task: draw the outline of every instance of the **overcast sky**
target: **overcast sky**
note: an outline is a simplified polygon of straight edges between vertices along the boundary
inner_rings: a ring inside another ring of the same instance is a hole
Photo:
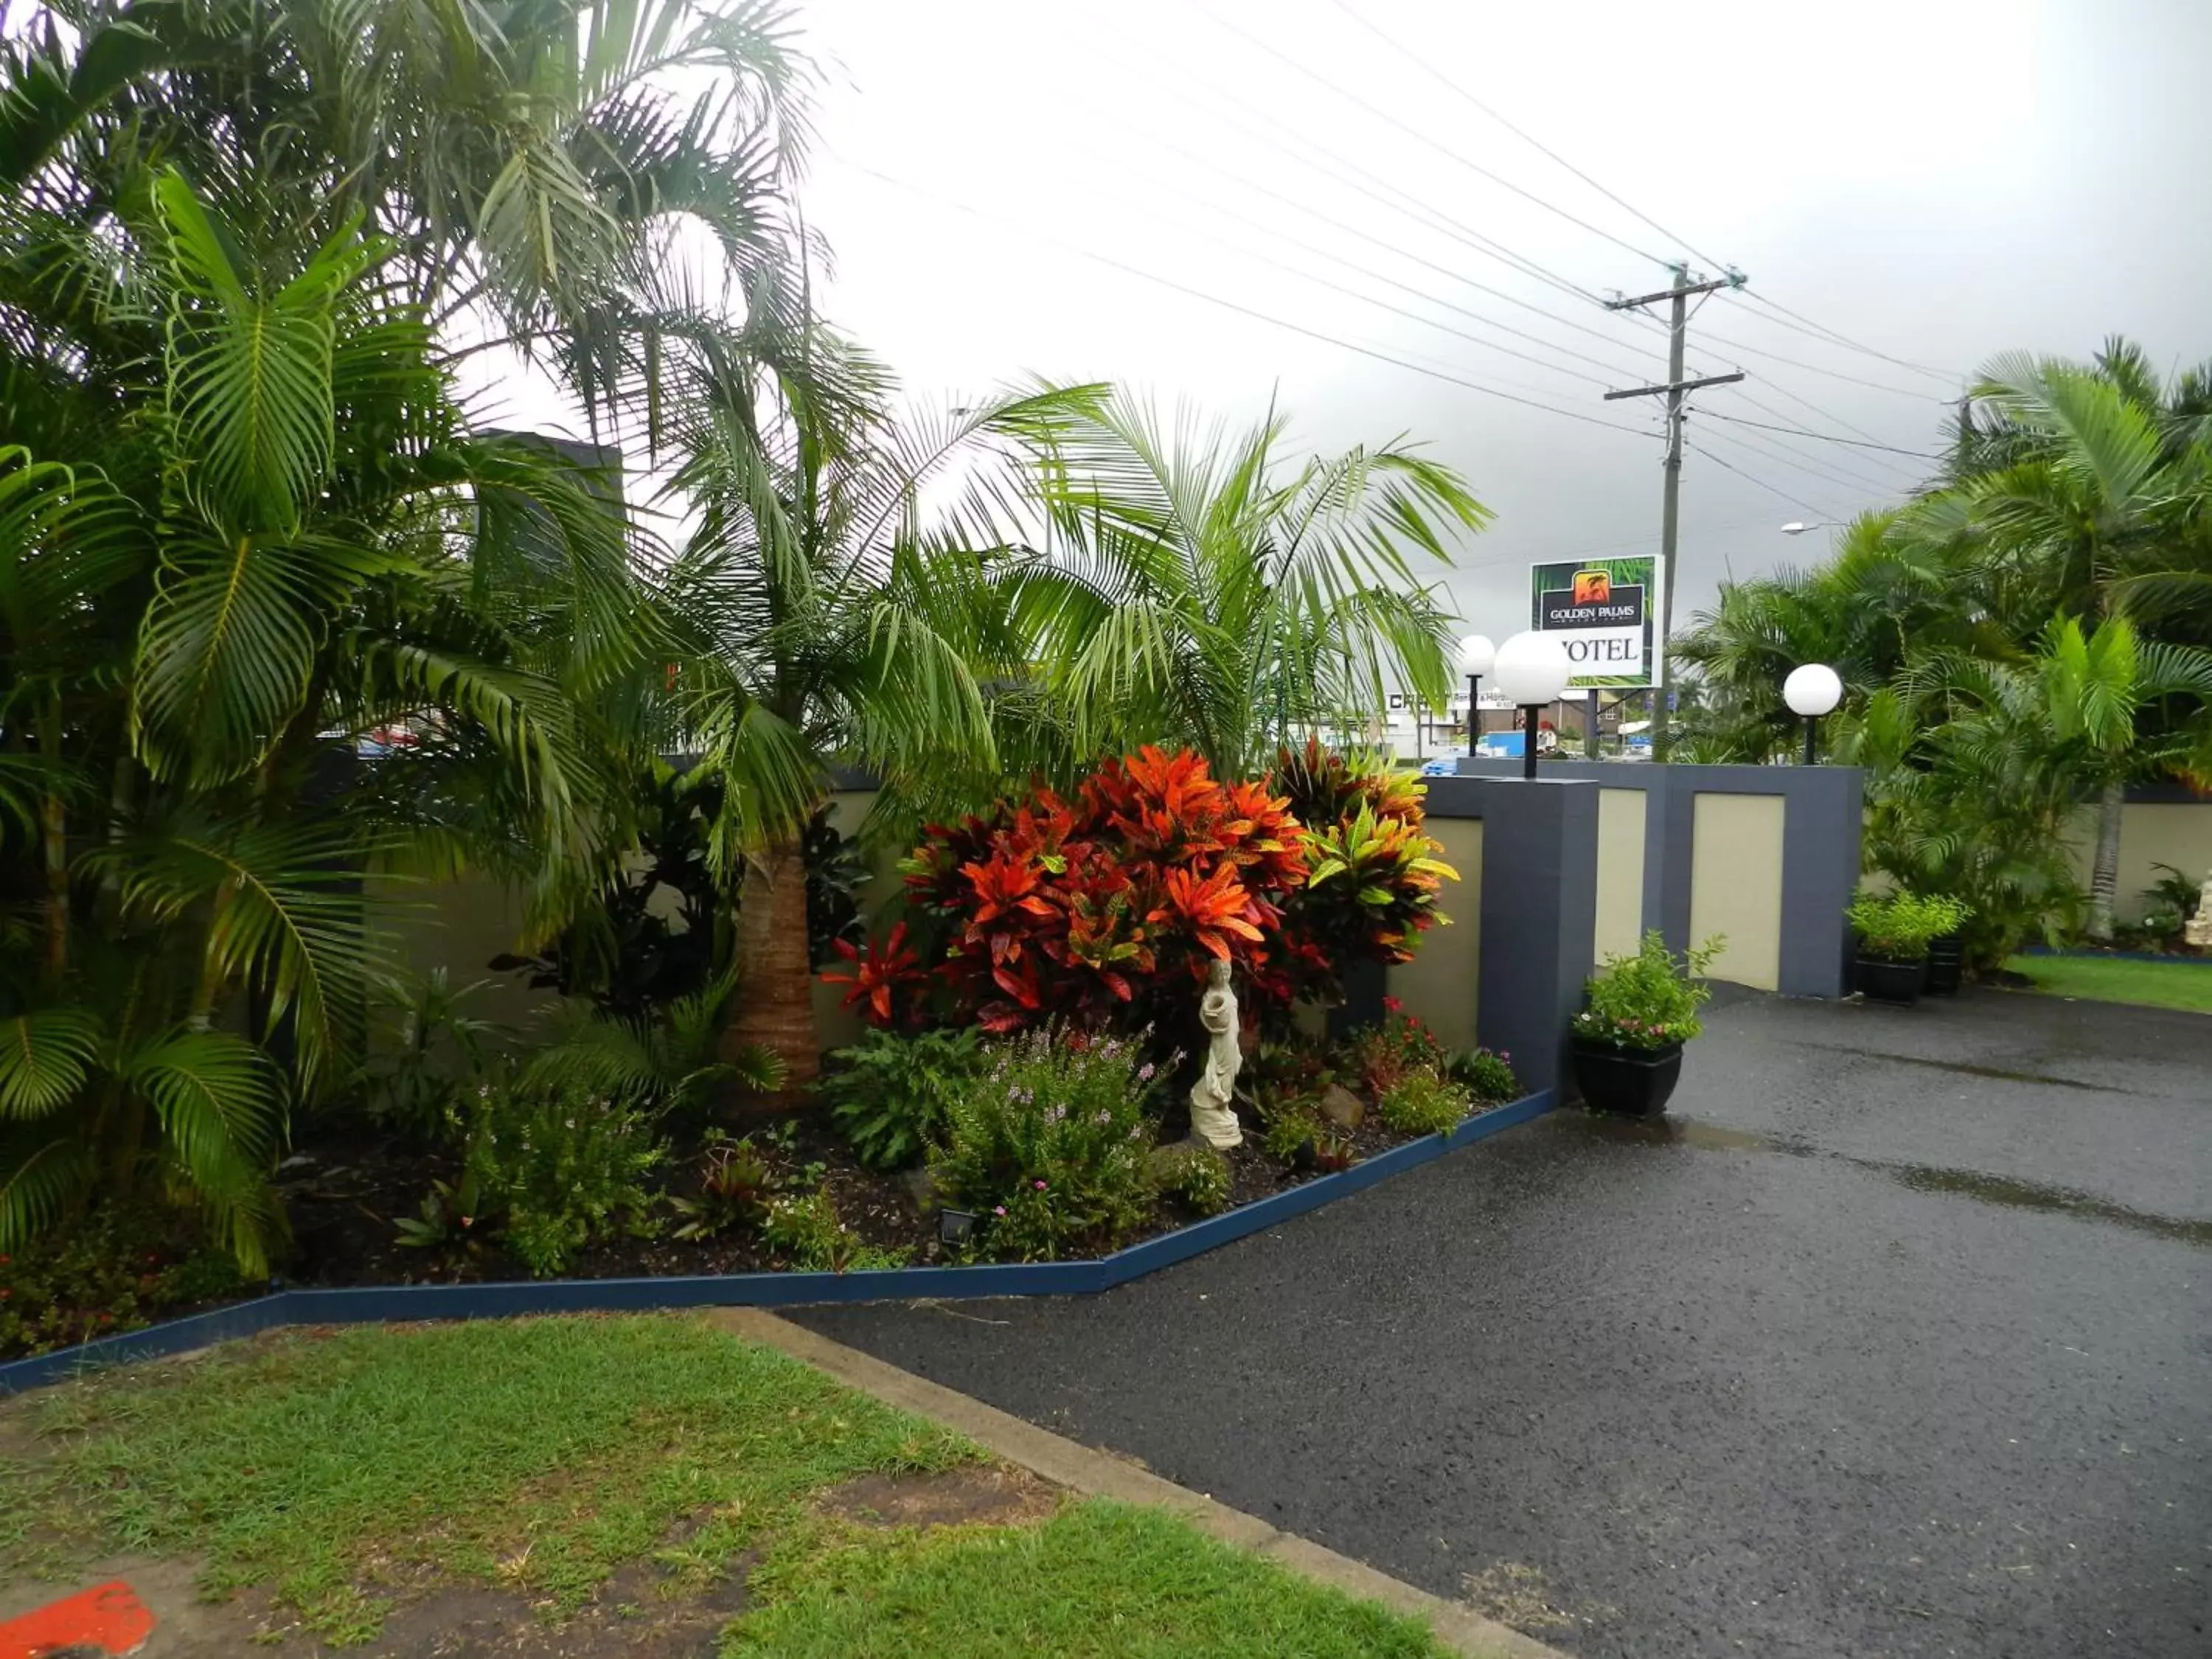
[[[837,257],[823,307],[928,398],[971,392],[1026,374],[1110,379],[1246,420],[1278,397],[1309,450],[1411,434],[1467,474],[1498,522],[1468,544],[1451,583],[1469,622],[1499,635],[1525,624],[1530,559],[1656,550],[1660,489],[1656,400],[1605,404],[1604,389],[1664,379],[1664,337],[1577,295],[1664,287],[1666,258],[1741,268],[1757,295],[1932,375],[1820,339],[1746,295],[1717,296],[1692,324],[1692,371],[1749,370],[1744,387],[1698,394],[1685,477],[1680,616],[1710,600],[1717,580],[1820,551],[1778,526],[1877,506],[1924,472],[1914,457],[1728,424],[1723,414],[1929,452],[1965,374],[2005,348],[2086,356],[2111,331],[2133,334],[2166,366],[2212,356],[2211,101],[2200,95],[2212,37],[2207,0],[1708,0],[1695,8],[1601,0],[1559,6],[1459,0],[811,0],[799,19],[827,76],[805,208]],[[1588,418],[1583,421],[1494,398],[1224,307],[1086,256],[1097,255],[1304,329]],[[1480,110],[1478,99],[1627,204],[1623,208]]]

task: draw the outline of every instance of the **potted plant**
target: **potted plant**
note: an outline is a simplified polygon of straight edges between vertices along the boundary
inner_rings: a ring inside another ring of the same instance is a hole
[[[1678,958],[1668,951],[1660,932],[1647,932],[1637,953],[1608,957],[1602,973],[1586,984],[1587,1006],[1573,1020],[1571,1042],[1576,1078],[1584,1101],[1595,1109],[1645,1116],[1662,1112],[1679,1079],[1683,1045],[1702,1032],[1697,1012],[1711,994],[1693,978],[1703,974],[1724,942],[1717,935]]]
[[[1867,998],[1905,1006],[1915,1004],[1927,986],[1931,941],[1958,926],[1960,908],[1953,900],[1927,897],[1902,890],[1887,896],[1860,892],[1847,910],[1847,918],[1857,936],[1856,973],[1858,988]]]
[[[1973,914],[1972,907],[1954,897],[1938,896],[1923,901],[1932,906],[1942,906],[1950,925],[1929,941],[1926,993],[1930,995],[1955,996],[1961,987],[1966,946],[1963,928]]]

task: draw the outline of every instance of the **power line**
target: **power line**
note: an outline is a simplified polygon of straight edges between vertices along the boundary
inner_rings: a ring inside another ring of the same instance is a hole
[[[1862,449],[1852,455],[1851,459],[1891,467],[1905,472],[1919,472],[1912,463],[1902,458],[1893,458],[1886,453]],[[1790,421],[1796,418],[1750,394],[1739,386],[1729,389],[1745,403],[1782,421]],[[1776,439],[1780,447],[1796,453],[1811,454],[1796,445],[1784,439]],[[1823,456],[1824,462],[1841,467],[1841,458]],[[1895,480],[1891,480],[1883,487],[1895,487]]]
[[[1358,107],[1443,155],[1587,231],[1655,263],[1668,263],[1490,171],[1201,6],[1211,21]],[[1727,269],[1726,264],[1669,230],[1444,74],[1431,63],[1340,0],[1331,1],[1349,19],[1613,203],[1709,264]],[[1878,350],[1799,313],[1754,289],[1750,296],[1790,321],[1779,324],[1808,337],[1952,384],[1962,376]],[[1925,396],[1740,344],[1739,348],[1812,372],[1906,396]],[[1508,262],[1522,264],[1531,273],[1593,301],[1598,297],[1497,244]]]
[[[1350,103],[1489,180],[1576,226],[1653,264],[1666,266],[1668,262],[1631,244],[1485,167],[1358,94],[1347,90],[1259,38],[1226,21],[1202,4],[1195,9],[1210,21]]]
[[[1545,548],[1517,550],[1512,554],[1476,562],[1455,563],[1450,571],[1455,575],[1517,563],[1562,562],[1572,560],[1629,552],[1650,547],[1650,538],[1647,535],[1630,540],[1599,546],[1588,546],[1572,549]],[[1697,533],[1706,536],[1719,535],[1771,523],[1764,514],[1760,518],[1734,520],[1727,524],[1697,526]]]
[[[1767,377],[1762,383],[1779,394],[1817,416],[1846,429],[1859,436],[1877,442],[1881,441],[1877,435],[1827,409],[1808,399],[1778,380]],[[1770,408],[1766,412],[1774,413],[1781,419],[1794,418]],[[1754,406],[1764,407],[1754,403]]]
[[[1856,448],[1877,450],[1930,461],[1940,459],[1938,455],[1878,442],[1846,438],[1796,427],[1778,426],[1715,410],[1708,410],[1711,417],[1739,424],[1817,439]]]
[[[1336,9],[1363,29],[1380,40],[1431,77],[1599,193],[1676,245],[1711,265],[1723,266],[1727,264],[1700,250],[1624,199],[1446,75],[1429,59],[1407,46],[1357,11],[1344,0],[1330,0]]]
[[[1954,386],[1967,377],[1959,372],[1940,369],[1889,355],[1866,345],[1800,314],[1762,294],[1753,293],[1752,297],[1772,310],[1802,325],[1797,331],[1807,332],[1894,365],[1926,374]]]
[[[1605,381],[1585,372],[1516,349],[1313,273],[1236,243],[1214,233],[1159,216],[1154,210],[1140,207],[1139,210],[1152,213],[1181,231],[1216,243],[1258,263],[1336,293],[1510,356],[1591,384],[1606,385]],[[1479,321],[1600,368],[1613,370],[1613,366],[1492,319],[1323,250],[1285,237],[1297,245],[1377,281],[1382,281]],[[1244,217],[1214,204],[1201,204],[1236,217]],[[1246,217],[1246,223],[1258,223]]]
[[[1708,331],[1705,337],[1737,351],[1847,382],[1924,403],[1944,402],[1932,394],[1873,380],[1795,358]]]
[[[974,206],[856,162],[844,162],[854,171],[980,219],[1000,224],[1060,247],[1063,251],[1217,307],[1326,343],[1488,396],[1603,428],[1647,438],[1646,432],[1504,391],[1418,362],[1364,346],[1261,311],[1065,240],[1039,228]]]
[[[1231,184],[1267,198],[1376,247],[1434,271],[1449,279],[1522,308],[1609,345],[1620,346],[1620,340],[1489,285],[1473,280],[1448,266],[1376,236],[1298,199],[1233,172],[1208,158],[1154,135],[1146,135],[1156,146],[1194,165],[1210,169]],[[1148,181],[1213,214],[1227,216],[1308,252],[1480,322],[1618,375],[1632,371],[1512,325],[1364,265],[1244,213],[1164,179]],[[1198,230],[1197,234],[1235,247],[1214,234]],[[1279,268],[1306,274],[1279,264]]]
[[[1216,104],[1224,104],[1286,137],[1305,155],[1297,155],[1244,121],[1227,124],[1255,136],[1285,158],[1314,169],[1339,183],[1358,184],[1385,198],[1382,204],[1424,228],[1440,232],[1475,252],[1556,289],[1578,301],[1601,305],[1601,296],[1422,201],[1389,179],[1319,143],[1267,112],[1258,109],[1226,88],[1185,73],[1179,78],[1202,94],[1210,113],[1220,118]],[[1158,66],[1133,66],[1127,58],[1110,52],[1105,55],[1134,74],[1154,76]],[[1515,298],[1512,302],[1572,326],[1578,326],[1557,314]]]
[[[1626,212],[1709,265],[1726,269],[1729,263],[1701,249],[1643,211],[1444,73],[1434,62],[1410,47],[1355,9],[1346,0],[1330,0],[1337,10],[1431,77]],[[1882,352],[1789,308],[1757,290],[1751,290],[1751,297],[1797,325],[1796,332],[1954,384],[1963,376]]]
[[[1782,449],[1778,440],[1758,438],[1735,431],[1711,431],[1707,433],[1708,441],[1724,440],[1808,477],[1856,492],[1870,492],[1888,500],[1908,493],[1908,487],[1868,475],[1854,474],[1838,466],[1831,466],[1808,457]]]
[[[1692,443],[1689,447],[1703,458],[1790,503],[1820,517],[1836,516],[1835,509],[1819,506],[1798,497],[1734,465],[1700,446]]]

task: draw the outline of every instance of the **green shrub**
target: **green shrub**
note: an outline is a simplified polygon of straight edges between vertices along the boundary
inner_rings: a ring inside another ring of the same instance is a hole
[[[1362,1083],[1371,1096],[1379,1097],[1401,1079],[1419,1070],[1438,1071],[1448,1058],[1442,1044],[1418,1017],[1402,1012],[1402,1004],[1395,997],[1384,998],[1385,1018],[1352,1035],[1342,1046],[1340,1069]]]
[[[391,1009],[398,1015],[389,1048],[373,1054],[367,1067],[367,1110],[381,1125],[421,1143],[435,1142],[452,1119],[453,1107],[484,1070],[490,1049],[509,1033],[496,1022],[474,1017],[465,1009],[494,982],[483,979],[455,988],[443,966],[422,975],[404,976],[384,988]]]
[[[989,1068],[969,1079],[951,1104],[945,1139],[933,1170],[948,1197],[977,1212],[976,1250],[1004,1259],[1054,1259],[1073,1247],[1111,1247],[1147,1217],[1153,1194],[1146,1164],[1152,1136],[1142,1102],[1155,1068],[1143,1059],[1139,1042],[1046,1028],[1012,1041],[994,1050]]]
[[[841,1218],[827,1190],[817,1190],[805,1196],[781,1196],[769,1202],[763,1224],[763,1237],[773,1249],[787,1257],[793,1267],[802,1271],[832,1272],[892,1268],[906,1266],[912,1252],[903,1247],[888,1249],[865,1244]]]
[[[1301,1102],[1272,1112],[1267,1115],[1261,1145],[1269,1157],[1286,1164],[1295,1162],[1302,1149],[1318,1143],[1325,1133],[1325,1125],[1317,1110],[1309,1103]]]
[[[836,1067],[817,1085],[834,1123],[865,1166],[884,1171],[917,1164],[930,1144],[942,1139],[950,1102],[981,1067],[982,1050],[975,1030],[964,1028],[908,1036],[884,1030],[870,1030],[860,1043],[831,1054]]]
[[[1209,1147],[1188,1143],[1163,1150],[1154,1159],[1153,1170],[1160,1192],[1177,1198],[1195,1214],[1207,1217],[1228,1208],[1231,1194],[1231,1174],[1225,1158]]]
[[[1846,910],[1847,920],[1859,936],[1861,954],[1876,960],[1911,963],[1925,960],[1932,940],[1959,930],[1972,913],[1968,907],[1954,898],[1901,890],[1884,896],[1861,891]]]
[[[1477,1102],[1487,1103],[1501,1103],[1519,1098],[1522,1091],[1510,1064],[1510,1056],[1480,1048],[1451,1055],[1442,1070],[1443,1077],[1468,1090]]]
[[[553,1276],[566,1268],[580,1251],[622,1231],[644,1231],[651,1200],[643,1182],[664,1156],[649,1116],[616,1098],[573,1087],[481,1085],[472,1103],[465,1179],[473,1182],[487,1209],[500,1218],[501,1236],[508,1250],[536,1276]]]
[[[669,1200],[681,1219],[672,1236],[681,1240],[708,1237],[737,1227],[760,1224],[777,1182],[769,1166],[749,1136],[732,1141],[710,1141],[702,1162],[699,1193],[695,1196],[677,1196]]]
[[[157,1205],[141,1205],[128,1210],[102,1206],[76,1224],[42,1236],[0,1258],[0,1362],[141,1328],[204,1302],[238,1295],[248,1287],[232,1257],[209,1246],[204,1226]]]
[[[1474,1110],[1474,1099],[1466,1089],[1429,1071],[1413,1071],[1401,1077],[1378,1097],[1376,1113],[1389,1127],[1401,1133],[1419,1135],[1441,1133],[1457,1126]]]
[[[1654,930],[1646,933],[1636,953],[1607,957],[1603,972],[1586,982],[1587,1007],[1571,1022],[1577,1037],[1626,1049],[1656,1050],[1694,1039],[1703,1032],[1697,1012],[1710,998],[1711,991],[1692,980],[1705,970],[1724,942],[1718,934],[1678,958],[1668,951],[1662,933]]]
[[[1264,1036],[1239,1073],[1239,1088],[1249,1096],[1264,1119],[1300,1103],[1311,1105],[1339,1079],[1324,1038],[1292,1030],[1278,1036]]]
[[[475,1229],[483,1210],[482,1196],[475,1176],[465,1172],[454,1183],[434,1179],[430,1194],[422,1200],[417,1217],[399,1217],[393,1222],[399,1244],[407,1248],[446,1250],[458,1246],[472,1253],[481,1235]]]

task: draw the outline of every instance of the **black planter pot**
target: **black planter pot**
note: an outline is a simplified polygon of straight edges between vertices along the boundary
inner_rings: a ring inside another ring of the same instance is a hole
[[[1683,1048],[1680,1042],[1659,1050],[1622,1049],[1608,1044],[1586,1043],[1577,1039],[1571,1045],[1575,1077],[1585,1103],[1595,1109],[1644,1117],[1662,1113],[1679,1079]]]
[[[1916,1004],[1926,987],[1929,970],[1928,961],[1898,962],[1859,957],[1856,961],[1857,988],[1868,999],[1904,1006]]]
[[[1950,996],[1958,994],[1962,981],[1964,946],[1963,935],[1955,933],[1931,941],[1927,964],[1926,994]]]

